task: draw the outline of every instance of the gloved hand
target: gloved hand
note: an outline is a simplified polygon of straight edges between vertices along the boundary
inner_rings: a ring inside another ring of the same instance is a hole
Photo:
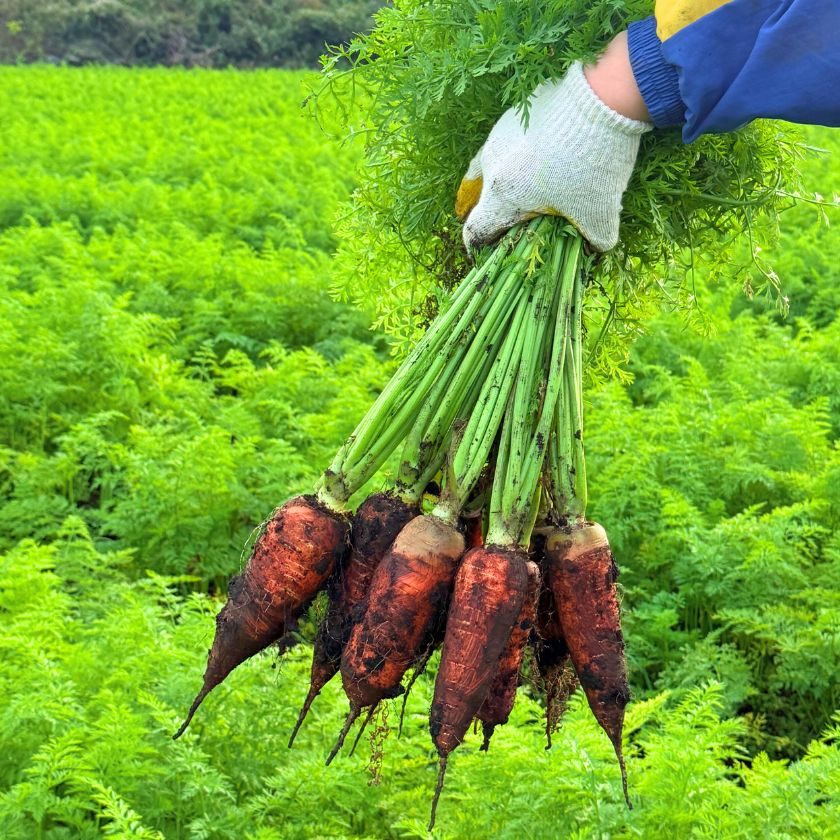
[[[562,80],[543,83],[532,93],[527,131],[515,109],[508,110],[495,125],[484,145],[472,161],[457,193],[456,212],[465,221],[463,236],[467,249],[491,242],[516,223],[542,214],[561,215],[570,221],[597,251],[607,251],[617,244],[621,199],[635,164],[641,135],[652,128],[649,124],[625,117],[608,107],[591,89],[580,63],[574,63]]]

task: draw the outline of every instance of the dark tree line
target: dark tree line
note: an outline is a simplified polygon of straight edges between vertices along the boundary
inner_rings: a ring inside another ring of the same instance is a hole
[[[176,0],[0,0],[0,63],[47,61],[73,64],[104,63],[224,67],[230,65],[246,67],[267,66],[301,67],[314,66],[326,43],[340,43],[369,28],[373,12],[383,3],[377,0]]]

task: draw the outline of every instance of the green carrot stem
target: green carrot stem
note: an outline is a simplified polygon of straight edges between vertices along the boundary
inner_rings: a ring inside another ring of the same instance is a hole
[[[564,381],[552,435],[550,468],[552,501],[557,512],[563,518],[584,518],[587,502],[587,485],[583,438],[582,374],[583,353],[582,312],[584,286],[582,276],[579,276],[576,283],[572,319],[572,331],[570,343],[567,349],[567,363],[564,373]]]
[[[575,309],[566,375],[567,390],[569,394],[570,418],[570,427],[567,434],[571,436],[572,458],[572,465],[574,472],[574,493],[573,498],[574,506],[569,510],[575,515],[582,518],[585,514],[588,497],[586,468],[583,439],[582,361],[582,311],[583,283],[580,279],[575,292]]]
[[[479,293],[487,276],[493,276],[507,254],[508,248],[499,246],[484,263],[474,269],[454,292],[447,308],[433,323],[385,387],[353,433],[339,450],[330,466],[315,487],[320,497],[337,507],[342,507],[358,487],[345,480],[346,465],[353,459],[359,460],[360,455],[390,422],[393,415],[417,389],[418,380],[423,383],[429,364],[439,360],[442,352],[451,347],[472,320],[470,315],[483,300]]]
[[[513,396],[514,404],[511,440],[513,457],[520,457],[524,454],[538,415],[538,408],[544,386],[545,372],[550,366],[552,326],[558,307],[558,295],[564,294],[563,281],[563,268],[566,251],[564,237],[555,240],[551,249],[550,262],[546,269],[540,272],[540,283],[534,293],[534,317],[529,323],[529,332],[525,339],[519,372]],[[503,507],[510,508],[509,504],[503,503]]]
[[[463,438],[453,458],[453,473],[456,485],[452,488],[459,509],[463,505],[483,470],[494,441],[512,389],[517,371],[521,345],[530,304],[527,298],[523,298],[512,320],[510,329],[479,398],[481,407],[478,422],[474,411],[465,429]]]
[[[530,499],[538,482],[554,416],[556,403],[562,388],[562,374],[566,363],[565,352],[568,347],[571,328],[569,317],[573,299],[574,284],[581,241],[576,237],[566,243],[561,277],[556,302],[556,318],[550,358],[546,368],[542,406],[534,406],[535,415],[533,422],[536,428],[529,443],[529,449],[523,452],[522,469],[506,482],[506,513],[510,516],[523,502]]]
[[[424,471],[417,476],[413,493],[422,492],[443,464],[447,451],[450,449],[452,430],[459,419],[465,419],[476,405],[483,384],[490,373],[495,357],[489,354],[484,365],[477,375],[468,395],[460,407],[445,406],[445,416],[442,412],[435,418],[434,425],[430,433],[430,437],[439,440],[433,455],[429,458]],[[447,430],[444,435],[441,430]],[[497,342],[502,339],[497,337]]]
[[[433,388],[420,411],[404,446],[397,486],[399,493],[409,498],[419,498],[429,479],[425,479],[420,487],[421,477],[436,473],[445,455],[451,425],[457,415],[467,416],[471,412],[477,393],[474,383],[481,382],[488,366],[487,362],[494,358],[500,336],[506,328],[520,293],[522,279],[519,273],[509,268],[503,269],[494,287],[487,312],[474,334],[457,357],[457,363],[452,376],[446,378],[442,376]]]
[[[514,509],[523,504],[518,495],[521,489],[516,481],[510,481],[509,476],[518,474],[520,465],[528,449],[528,442],[534,431],[533,424],[539,413],[540,388],[551,353],[551,331],[532,330],[526,337],[523,348],[523,356],[520,362],[520,373],[510,400],[497,453],[497,468],[494,476],[493,493],[494,504],[491,510],[491,521],[508,522]]]
[[[424,470],[429,460],[435,458],[438,449],[430,438],[429,430],[437,407],[447,393],[458,405],[464,401],[469,391],[469,381],[465,381],[457,375],[466,366],[463,356],[459,354],[452,357],[445,370],[429,393],[426,402],[418,415],[405,442],[396,484],[397,494],[408,502],[416,501],[422,494],[424,487],[416,487],[417,478]],[[434,447],[434,451],[428,451]]]
[[[451,341],[437,352],[419,381],[406,384],[407,395],[403,396],[402,403],[389,412],[384,412],[376,424],[369,427],[365,434],[355,441],[343,457],[343,482],[347,496],[367,482],[382,465],[400,443],[410,432],[416,421],[417,414],[428,401],[430,392],[439,382],[444,370],[454,355],[460,358],[468,349],[471,339],[470,334],[475,325],[482,323],[487,312],[480,312],[481,300],[477,300],[475,305],[465,310],[461,321],[456,325]],[[378,434],[377,438],[373,436],[374,428]]]
[[[459,417],[466,418],[473,411],[483,383],[489,374],[503,337],[509,327],[509,322],[523,291],[513,282],[499,290],[497,297],[500,312],[492,317],[488,316],[475,336],[454,380],[447,384],[443,398],[436,394],[430,397],[405,447],[397,485],[398,491],[407,498],[419,498],[428,483],[441,467],[448,447],[452,426]]]
[[[491,491],[491,501],[489,515],[489,520],[491,524],[491,529],[488,533],[487,544],[495,544],[494,533],[492,529],[492,523],[504,520],[503,496],[504,482],[500,477],[507,476],[511,449],[511,443],[514,412],[514,401],[510,399],[505,414],[505,419],[500,433],[494,468],[494,479]]]
[[[530,544],[534,528],[542,510],[542,498],[543,494],[541,484],[538,482],[530,508],[531,512],[520,541],[523,545],[528,546]]]
[[[543,281],[534,292],[534,310],[532,318],[528,319],[517,376],[511,399],[513,410],[510,420],[511,424],[510,445],[514,457],[523,452],[533,431],[531,426],[534,416],[531,406],[535,398],[539,399],[539,395],[534,393],[535,382],[541,379],[546,366],[546,337],[550,334],[544,312],[549,284]]]
[[[572,458],[572,437],[567,433],[571,412],[568,390],[565,386],[561,392],[555,412],[555,421],[550,443],[551,449],[551,479],[552,501],[556,510],[563,516],[568,511],[575,493],[575,489],[571,470]]]
[[[477,409],[471,416],[464,434],[465,448],[459,448],[454,461],[455,472],[460,483],[466,479],[460,477],[466,465],[474,465],[485,460],[503,413],[512,381],[518,370],[518,365],[510,366],[511,359],[515,356],[517,361],[520,354],[513,339],[520,337],[512,331],[500,351],[499,362],[480,397]],[[542,234],[552,231],[555,221],[544,217],[532,222],[526,230],[512,258],[517,260],[515,271],[532,272],[536,275],[531,284],[537,286],[540,273],[535,267],[543,241]],[[524,320],[526,312],[524,308],[515,316]]]
[[[583,412],[583,389],[582,385],[583,379],[584,340],[583,327],[583,312],[585,285],[583,272],[579,272],[575,289],[573,330],[572,337],[575,349],[576,380],[579,384],[576,390],[581,416]]]
[[[518,307],[513,319],[510,332],[506,336],[489,376],[483,387],[478,400],[477,411],[472,414],[465,429],[463,442],[456,453],[454,461],[454,470],[456,475],[461,476],[465,471],[481,462],[481,453],[490,449],[498,427],[498,423],[505,409],[507,401],[518,367],[518,345],[522,338],[521,334],[526,322],[528,301],[523,299]]]
[[[521,235],[518,241],[512,233],[506,241],[515,242],[507,268],[501,262],[508,249],[500,245],[495,251],[502,255],[495,261],[489,260],[483,266],[491,265],[490,270],[483,272],[479,283],[470,280],[475,290],[474,297],[463,312],[449,339],[433,356],[419,383],[405,384],[409,394],[395,413],[380,415],[380,422],[367,428],[351,445],[344,458],[345,483],[352,493],[366,482],[387,459],[397,445],[409,432],[419,411],[452,352],[462,352],[476,326],[482,324],[494,310],[495,296],[493,292],[497,284],[492,282],[497,272],[501,272],[498,282],[504,283],[508,276],[521,270],[521,261],[530,241],[528,235]],[[492,303],[487,306],[488,298]]]
[[[483,471],[489,454],[498,432],[499,421],[506,408],[515,374],[519,347],[529,307],[529,295],[523,294],[511,320],[510,327],[487,378],[483,383],[477,405],[482,405],[485,410],[496,414],[495,423],[487,422],[480,426],[482,437],[477,437],[474,430],[477,411],[473,412],[466,426],[454,431],[440,498],[432,513],[446,522],[454,523]],[[466,449],[471,453],[471,458],[465,455]]]
[[[533,431],[527,444],[522,450],[507,456],[505,472],[497,470],[494,479],[494,494],[498,485],[501,503],[492,510],[487,542],[504,545],[521,544],[530,530],[529,524],[534,516],[533,505],[556,414],[556,408],[563,383],[571,332],[571,314],[582,246],[582,241],[578,235],[562,236],[553,246],[562,255],[562,268],[554,297],[555,320],[551,344],[551,356],[536,393],[530,395],[530,400],[521,401],[519,405],[525,413],[520,417],[511,416],[512,423],[524,424]],[[552,268],[559,263],[552,258]],[[544,394],[540,402],[540,392],[544,387]],[[500,440],[507,442],[508,438],[506,434]]]
[[[421,361],[425,366],[419,377],[411,376],[412,381],[401,382],[403,389],[390,411],[381,412],[376,418],[382,422],[368,425],[354,440],[346,456],[346,463],[357,463],[376,452],[385,448],[395,438],[402,438],[405,433],[401,424],[412,420],[452,354],[462,348],[466,334],[473,329],[476,319],[481,317],[480,312],[485,297],[477,293],[463,312],[447,340],[442,346],[429,349],[430,358],[425,358]]]

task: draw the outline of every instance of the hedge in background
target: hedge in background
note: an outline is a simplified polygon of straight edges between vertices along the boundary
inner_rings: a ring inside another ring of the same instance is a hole
[[[75,64],[100,63],[203,66],[273,66],[298,67],[315,65],[326,43],[340,43],[369,28],[371,14],[382,4],[376,0],[198,0],[189,4],[179,0],[40,0],[0,0],[0,63],[51,61]]]

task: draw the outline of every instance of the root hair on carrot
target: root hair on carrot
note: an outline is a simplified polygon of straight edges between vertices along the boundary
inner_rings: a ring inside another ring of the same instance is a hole
[[[348,755],[352,757],[354,754],[363,734],[374,715],[377,711],[379,707],[379,704],[375,704],[369,708],[368,713],[364,719],[358,731]]]
[[[330,765],[341,749],[352,725],[359,716],[362,709],[353,707],[349,712],[344,725],[334,746],[327,758],[325,762],[326,767]]]
[[[437,782],[431,806],[430,819],[428,826],[428,831],[431,832],[434,828],[436,820],[436,813],[440,798],[444,785],[446,772],[447,768],[448,756],[441,756],[439,760],[439,769]]]

